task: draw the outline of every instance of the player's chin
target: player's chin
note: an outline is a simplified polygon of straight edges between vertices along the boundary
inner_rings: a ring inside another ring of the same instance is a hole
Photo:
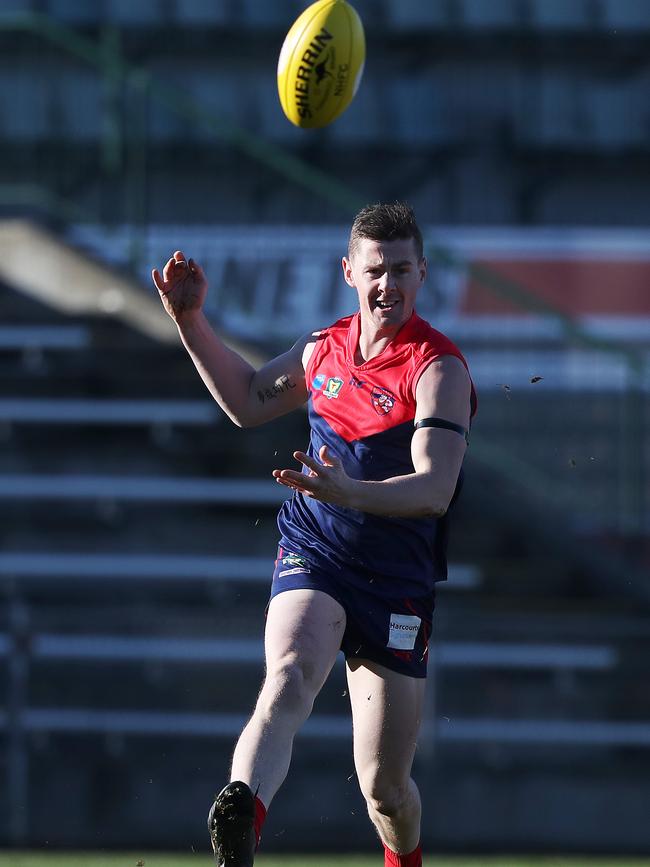
[[[375,307],[374,312],[375,317],[382,323],[394,325],[396,324],[401,325],[409,318],[410,313],[407,314],[403,303],[399,302],[388,308]]]
[[[385,307],[381,307],[378,305],[374,305],[372,312],[376,316],[380,318],[391,318],[395,313],[396,309],[398,305],[393,305],[387,308]]]

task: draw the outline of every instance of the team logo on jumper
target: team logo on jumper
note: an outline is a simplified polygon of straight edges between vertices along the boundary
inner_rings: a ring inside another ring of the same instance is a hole
[[[330,377],[327,381],[327,383],[322,393],[328,398],[338,398],[341,389],[343,385],[343,380],[338,377]]]
[[[323,386],[325,382],[326,378],[324,374],[318,373],[314,378],[312,382],[312,388],[315,390],[320,390]]]
[[[282,558],[281,563],[283,569],[277,573],[279,578],[287,575],[303,573],[309,573],[310,571],[309,565],[306,559],[294,553],[289,553]]]
[[[395,404],[395,398],[393,394],[383,387],[374,387],[371,392],[371,400],[374,410],[380,415],[388,414],[393,408]]]
[[[390,618],[388,648],[411,651],[414,649],[418,633],[420,627],[421,619],[414,615],[406,615],[391,613]]]

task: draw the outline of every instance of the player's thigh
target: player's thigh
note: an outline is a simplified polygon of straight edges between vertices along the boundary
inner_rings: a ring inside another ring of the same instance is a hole
[[[306,680],[318,688],[323,684],[335,661],[346,625],[346,616],[343,607],[332,597],[323,591],[311,589],[292,589],[280,593],[272,598],[268,608],[265,633],[265,653],[267,673],[288,664],[299,666]]]
[[[380,777],[396,785],[406,782],[410,775],[421,721],[426,679],[412,677],[391,670],[372,661],[351,658],[347,664],[347,676],[353,719],[355,765],[363,789],[365,783],[373,784]]]

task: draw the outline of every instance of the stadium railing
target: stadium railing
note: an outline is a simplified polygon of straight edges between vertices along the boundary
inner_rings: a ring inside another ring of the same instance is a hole
[[[221,419],[222,415],[216,404],[206,401],[97,399],[45,398],[2,398],[0,402],[0,421],[11,423],[52,424],[129,425],[183,424],[200,425],[213,425]]]
[[[28,652],[14,648],[11,635],[0,634],[0,656],[22,654],[21,677],[28,678],[30,667],[42,661],[91,661],[95,663],[145,662],[209,664],[231,662],[260,664],[263,659],[262,642],[240,640],[147,638],[115,636],[30,635]],[[484,718],[454,718],[452,723],[444,717],[425,720],[422,741],[438,738],[452,742],[530,743],[593,747],[631,746],[650,748],[650,722],[628,722],[624,721]],[[234,737],[246,722],[245,715],[238,713],[184,713],[173,710],[155,711],[126,709],[16,707],[14,702],[12,725],[28,733],[40,732],[97,733]],[[478,666],[493,669],[511,669],[565,671],[609,671],[617,664],[617,653],[608,645],[534,645],[522,643],[443,642],[432,646],[434,665],[438,667]],[[352,723],[348,716],[315,714],[301,732],[301,737],[325,739],[349,738]],[[8,713],[0,713],[0,728],[6,730],[10,725]],[[26,683],[13,685],[20,695],[26,694]]]
[[[34,350],[61,350],[65,351],[88,349],[91,343],[91,337],[89,329],[82,325],[15,325],[0,325],[0,351],[17,350],[24,352]]]
[[[61,579],[67,582],[78,580],[85,582],[100,581],[104,579],[127,580],[138,580],[150,582],[198,581],[219,582],[225,580],[242,583],[250,582],[268,584],[272,563],[268,557],[232,556],[185,554],[151,554],[77,553],[53,551],[41,552],[0,552],[0,579],[33,582]],[[473,564],[450,564],[449,579],[444,589],[458,590],[475,588],[481,581],[480,570]],[[155,482],[146,491],[135,492],[135,499],[154,499],[158,502],[189,502],[185,494],[178,499],[170,495],[171,485],[158,486]],[[249,501],[245,494],[227,500],[202,496],[192,497],[193,501],[227,503],[236,507]],[[276,505],[277,500],[262,497],[254,501],[257,506]],[[68,496],[79,497],[79,492],[71,491],[69,495],[56,498],[64,501]],[[2,492],[14,499],[16,494],[3,488]],[[33,489],[27,489],[25,496],[33,500]],[[49,485],[46,499],[50,499]],[[88,496],[87,490],[81,496]],[[130,499],[127,491],[125,499]]]
[[[62,708],[23,706],[19,699],[27,695],[31,667],[43,661],[88,661],[96,664],[160,662],[165,664],[184,663],[204,664],[239,663],[260,665],[263,660],[263,643],[258,640],[113,635],[73,635],[34,632],[27,635],[0,633],[0,656],[13,658],[9,689],[19,700],[9,700],[13,710],[11,725],[27,732],[83,732],[161,735],[175,733],[196,736],[235,736],[245,721],[243,714],[136,710],[132,708],[99,709],[90,707]],[[439,738],[450,741],[491,741],[501,743],[549,743],[576,746],[650,746],[650,722],[599,720],[472,718],[454,717],[452,725],[443,717],[436,719],[426,719],[423,740]],[[491,642],[433,641],[431,646],[433,669],[462,667],[513,670],[610,672],[618,666],[618,652],[608,644],[544,644],[525,642]],[[351,723],[347,716],[316,715],[305,726],[304,737],[337,738],[349,736]],[[8,714],[0,714],[0,728],[7,729],[10,724]],[[7,564],[0,560],[0,575],[7,571]],[[147,569],[135,577],[154,577]],[[8,568],[17,578],[20,573],[9,563]],[[230,568],[230,579],[242,578]],[[220,580],[212,568],[209,580]],[[167,576],[159,573],[156,580],[164,581]],[[264,578],[268,577],[268,565],[265,561]]]

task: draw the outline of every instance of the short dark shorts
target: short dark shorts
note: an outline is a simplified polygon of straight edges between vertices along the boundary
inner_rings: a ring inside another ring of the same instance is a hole
[[[328,594],[344,608],[346,615],[346,627],[341,645],[346,660],[357,658],[371,660],[391,670],[416,678],[426,678],[429,639],[431,634],[435,597],[434,591],[422,596],[405,598],[398,593],[398,579],[372,575],[362,569],[334,570],[325,563],[280,549],[275,565],[271,590],[271,598],[285,591],[295,589],[315,589]]]

